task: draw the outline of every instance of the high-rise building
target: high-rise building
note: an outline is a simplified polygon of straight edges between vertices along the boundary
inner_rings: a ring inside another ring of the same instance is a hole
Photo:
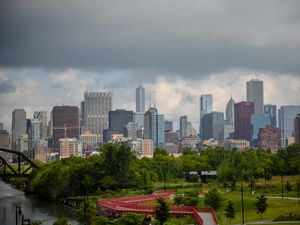
[[[42,137],[46,138],[47,136],[47,111],[35,111],[34,114],[34,119],[36,119],[42,122],[42,134],[41,132]]]
[[[300,144],[300,114],[297,114],[294,121],[294,129],[295,133],[294,131],[295,135],[294,135],[295,137],[295,142],[296,144]]]
[[[144,112],[136,112],[134,115],[134,123],[139,124],[137,125],[141,128],[142,127],[144,127]]]
[[[153,157],[153,140],[151,139],[143,139],[142,142],[142,157]]]
[[[206,114],[211,113],[213,110],[213,98],[212,94],[203,94],[205,95],[201,95],[200,100],[200,123],[199,134],[201,139],[203,139],[204,135],[203,132],[204,132],[203,128],[201,124],[202,124],[201,118]]]
[[[242,139],[246,140],[250,142],[251,140],[251,117],[254,113],[254,103],[252,102],[247,102],[243,101],[243,102],[236,103],[234,106],[234,116],[235,120],[234,125],[234,139]]]
[[[233,97],[231,97],[226,106],[226,120],[227,124],[232,124],[233,126],[234,122],[234,107],[235,101],[231,98]]]
[[[223,140],[224,138],[224,113],[222,112],[213,112],[203,115],[202,120],[202,126],[204,130],[203,137],[202,141],[203,140],[214,139],[219,140]]]
[[[185,116],[181,116],[179,120],[180,135],[180,139],[182,139],[182,138],[187,136],[188,123],[188,119],[186,115]]]
[[[84,112],[85,130],[98,135],[102,138],[103,132],[104,130],[108,128],[109,118],[109,113],[112,109],[112,93],[110,92],[85,92],[84,95]]]
[[[0,131],[3,130],[4,130],[4,124],[2,123],[0,123]]]
[[[92,151],[97,148],[100,144],[100,138],[99,136],[88,131],[85,131],[87,132],[83,132],[79,137],[79,140],[82,144],[83,150],[88,151]]]
[[[270,116],[271,124],[274,127],[278,126],[277,125],[277,109],[276,105],[266,104],[268,105],[264,105],[264,113]]]
[[[53,143],[53,148],[55,151],[59,151],[59,139],[64,138],[74,138],[78,139],[79,137],[79,108],[76,106],[55,106],[52,111],[52,115]]]
[[[254,104],[254,114],[263,114],[264,112],[264,96],[263,85],[263,81],[256,79],[252,79],[249,81],[247,81],[246,90],[247,88],[247,101],[249,102],[253,102]]]
[[[6,132],[8,131],[2,129],[1,131],[0,129],[0,148],[11,149],[10,142],[10,136],[9,132]],[[10,160],[12,158],[12,154],[4,152],[0,152],[0,156],[4,158],[5,159]]]
[[[60,158],[67,158],[71,156],[78,156],[79,154],[79,143],[77,139],[75,138],[60,138],[59,142],[60,144],[59,151],[60,149]]]
[[[16,150],[17,148],[17,144],[18,138],[22,135],[27,133],[27,128],[26,113],[24,109],[15,109],[12,113],[12,146],[13,150]]]
[[[127,136],[126,131],[126,127],[128,123],[133,122],[133,119],[134,115],[133,111],[129,111],[121,109],[116,109],[118,110],[110,111],[109,112],[109,129],[115,131],[119,131],[119,133],[121,133],[125,136]]]
[[[164,132],[165,134],[164,127],[164,115],[158,114],[157,109],[155,108],[151,108],[145,113],[144,122],[144,139],[152,139],[154,148],[161,147],[159,148],[164,148]]]
[[[279,126],[281,134],[280,133],[281,139],[281,147],[283,148],[287,147],[287,143],[288,139],[289,138],[294,136],[294,121],[298,113],[299,115],[300,111],[300,106],[294,105],[290,105],[286,106],[281,106],[281,107],[278,112],[278,116]]]
[[[145,112],[145,89],[140,85],[136,90],[136,112]]]
[[[262,148],[263,149],[269,149],[273,152],[277,152],[278,149],[279,151],[280,145],[280,129],[271,125],[259,129],[258,138],[258,147]]]
[[[28,153],[29,157],[33,159],[35,154],[34,155],[34,150],[36,150],[39,144],[41,139],[42,139],[43,129],[43,122],[37,119],[33,119],[32,121],[31,119],[31,125],[28,134]]]
[[[165,132],[171,131],[172,133],[173,129],[173,122],[168,120],[165,120]]]
[[[259,147],[258,138],[258,136],[260,128],[264,128],[269,125],[271,124],[270,117],[269,115],[263,114],[255,114],[251,116],[251,130],[252,138],[251,143],[252,147],[256,147],[255,148]]]

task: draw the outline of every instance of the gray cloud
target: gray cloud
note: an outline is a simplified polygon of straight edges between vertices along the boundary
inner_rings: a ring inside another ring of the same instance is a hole
[[[116,1],[92,0],[88,1],[74,0],[44,0],[40,1],[2,0],[0,4],[0,67],[40,67],[48,69],[66,68],[70,67],[89,70],[104,71],[116,70],[131,71],[138,71],[140,75],[146,76],[155,72],[166,74],[182,74],[192,77],[201,74],[216,73],[234,68],[241,68],[256,71],[269,71],[273,73],[279,73],[299,74],[300,68],[299,60],[300,56],[300,19],[299,14],[300,4],[298,0],[285,1],[273,0],[226,1],[222,0],[182,1],[167,0],[139,1],[134,0]],[[131,77],[138,77],[136,73],[132,72]]]
[[[10,93],[15,91],[17,86],[16,85],[13,81],[9,80],[2,80],[0,77],[0,94],[6,93]]]

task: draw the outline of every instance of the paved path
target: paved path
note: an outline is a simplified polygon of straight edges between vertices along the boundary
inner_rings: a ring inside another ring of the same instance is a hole
[[[296,224],[294,223],[299,224],[300,222],[300,221],[279,221],[273,222],[269,220],[265,221],[251,222],[249,222],[244,224],[244,225],[257,224],[264,224],[262,225],[267,224]],[[243,225],[241,224],[234,224],[237,225]]]
[[[273,199],[282,199],[282,197],[278,196],[266,196],[266,198]],[[294,197],[283,197],[283,199],[292,200],[298,200],[298,198]]]

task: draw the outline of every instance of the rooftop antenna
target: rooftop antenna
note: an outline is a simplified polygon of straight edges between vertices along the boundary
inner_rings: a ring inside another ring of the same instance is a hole
[[[153,92],[154,98],[154,108],[156,108],[156,91]]]
[[[149,97],[149,108],[151,108],[151,94]]]

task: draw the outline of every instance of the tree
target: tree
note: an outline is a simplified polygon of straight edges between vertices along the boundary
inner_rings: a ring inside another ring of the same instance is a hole
[[[168,154],[166,150],[162,148],[158,148],[160,147],[157,148],[154,150],[153,157],[155,157],[159,155],[166,156],[168,156]]]
[[[257,214],[260,214],[260,219],[262,219],[262,215],[266,210],[268,205],[267,202],[267,197],[266,199],[264,195],[260,195],[259,197],[258,195],[256,199],[258,200],[255,202],[255,207]]]
[[[79,209],[78,216],[78,220],[80,223],[84,223],[88,225],[94,224],[93,223],[96,218],[96,204],[94,200],[88,199],[88,200],[81,203]]]
[[[236,212],[232,201],[230,199],[227,204],[224,211],[225,211],[225,215],[227,219],[228,218],[231,225],[231,219],[234,219],[235,217],[235,212]]]
[[[33,220],[35,221],[31,221],[31,225],[42,225],[42,221],[38,220]]]
[[[220,194],[217,189],[212,189],[214,190],[210,190],[205,196],[205,204],[211,207],[215,210],[217,210],[221,207],[222,199]]]
[[[68,219],[64,217],[63,218],[59,218],[58,220],[53,223],[53,225],[71,225],[68,223]]]
[[[170,209],[166,202],[163,198],[158,198],[157,201],[158,205],[155,209],[155,218],[158,220],[160,225],[163,225],[168,219],[170,215]]]

